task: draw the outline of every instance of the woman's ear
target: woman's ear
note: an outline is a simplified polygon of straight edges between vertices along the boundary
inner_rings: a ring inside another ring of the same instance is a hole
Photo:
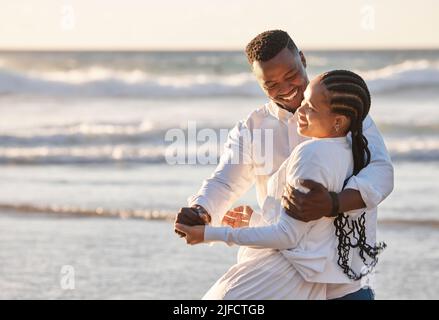
[[[350,125],[350,118],[344,115],[336,115],[334,121],[334,127],[336,131],[336,132],[340,132],[347,133],[349,129]]]

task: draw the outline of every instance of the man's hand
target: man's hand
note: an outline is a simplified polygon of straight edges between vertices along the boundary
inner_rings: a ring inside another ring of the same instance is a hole
[[[284,194],[282,197],[282,205],[288,215],[295,219],[306,222],[317,220],[325,216],[331,216],[332,210],[332,199],[327,189],[322,184],[309,180],[301,180],[301,185],[311,190],[306,194],[299,191],[287,184]]]
[[[176,216],[175,221],[175,225],[177,223],[191,226],[196,225],[204,225],[210,222],[210,217],[206,210],[200,206],[194,207],[187,207],[181,208]],[[181,236],[179,237],[184,237],[185,235],[184,233],[180,232],[175,228],[175,232]]]
[[[176,223],[175,226],[176,230],[177,230],[183,234],[184,234],[186,239],[186,243],[192,245],[204,242],[204,236],[205,226],[203,225],[190,226],[178,223]]]
[[[246,206],[240,206],[228,211],[225,215],[222,220],[222,225],[227,225],[232,227],[233,228],[248,227],[250,218],[253,212],[253,210],[250,206],[244,205]]]

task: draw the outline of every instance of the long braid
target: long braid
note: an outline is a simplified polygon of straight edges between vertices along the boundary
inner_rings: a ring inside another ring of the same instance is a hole
[[[354,175],[358,174],[362,169],[370,163],[370,151],[368,147],[368,141],[366,137],[362,133],[362,120],[358,125],[358,132],[352,132],[352,147],[354,159]]]
[[[363,134],[363,122],[369,111],[371,102],[370,93],[364,80],[358,75],[352,72],[344,70],[336,70],[324,74],[321,78],[321,81],[325,86],[331,95],[330,101],[332,112],[347,116],[350,120],[350,124],[349,131],[352,137],[352,149],[354,164],[353,175],[357,174],[370,163],[371,157],[367,139]],[[373,246],[369,245],[366,241],[365,212],[358,219],[350,220],[348,216],[343,213],[339,213],[334,222],[338,244],[337,248],[338,252],[338,263],[346,275],[351,279],[356,280],[360,279],[371,271],[378,261],[378,254],[386,247],[386,243],[380,243]],[[360,256],[366,267],[360,274],[356,273],[350,266],[349,261],[350,252],[351,248],[358,248]],[[367,261],[367,255],[371,259],[371,263]]]

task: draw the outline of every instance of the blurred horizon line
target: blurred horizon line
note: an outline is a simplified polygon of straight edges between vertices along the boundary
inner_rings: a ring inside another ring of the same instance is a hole
[[[238,48],[112,48],[108,47],[98,48],[48,48],[0,48],[0,53],[31,52],[40,53],[51,52],[57,52],[61,53],[66,52],[89,52],[93,53],[100,52],[104,53],[107,52],[149,52],[153,53],[168,52],[182,53],[187,52],[244,52],[245,48],[240,49]],[[383,52],[406,51],[439,51],[439,47],[406,47],[384,48],[375,47],[365,48],[356,48],[342,47],[338,48],[312,47],[307,48],[301,48],[301,51],[316,52],[355,52],[368,51]]]

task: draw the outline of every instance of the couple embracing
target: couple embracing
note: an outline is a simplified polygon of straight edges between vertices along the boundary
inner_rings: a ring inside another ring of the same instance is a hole
[[[269,101],[235,126],[230,132],[219,164],[210,178],[205,180],[197,194],[189,198],[189,206],[180,210],[175,220],[175,231],[190,244],[209,242],[224,242],[230,245],[239,245],[238,261],[208,290],[202,299],[354,299],[373,300],[374,296],[371,279],[378,257],[385,244],[376,242],[377,207],[393,190],[393,166],[382,138],[370,115],[371,99],[367,84],[358,74],[345,70],[327,71],[309,82],[306,71],[306,58],[286,32],[279,30],[262,32],[247,45],[246,52],[253,73]],[[229,212],[232,205],[255,184],[260,210],[253,211],[245,206]],[[271,143],[273,147],[268,170],[256,161],[257,146]],[[272,141],[255,141],[261,137],[253,134],[254,130],[271,131]]]

